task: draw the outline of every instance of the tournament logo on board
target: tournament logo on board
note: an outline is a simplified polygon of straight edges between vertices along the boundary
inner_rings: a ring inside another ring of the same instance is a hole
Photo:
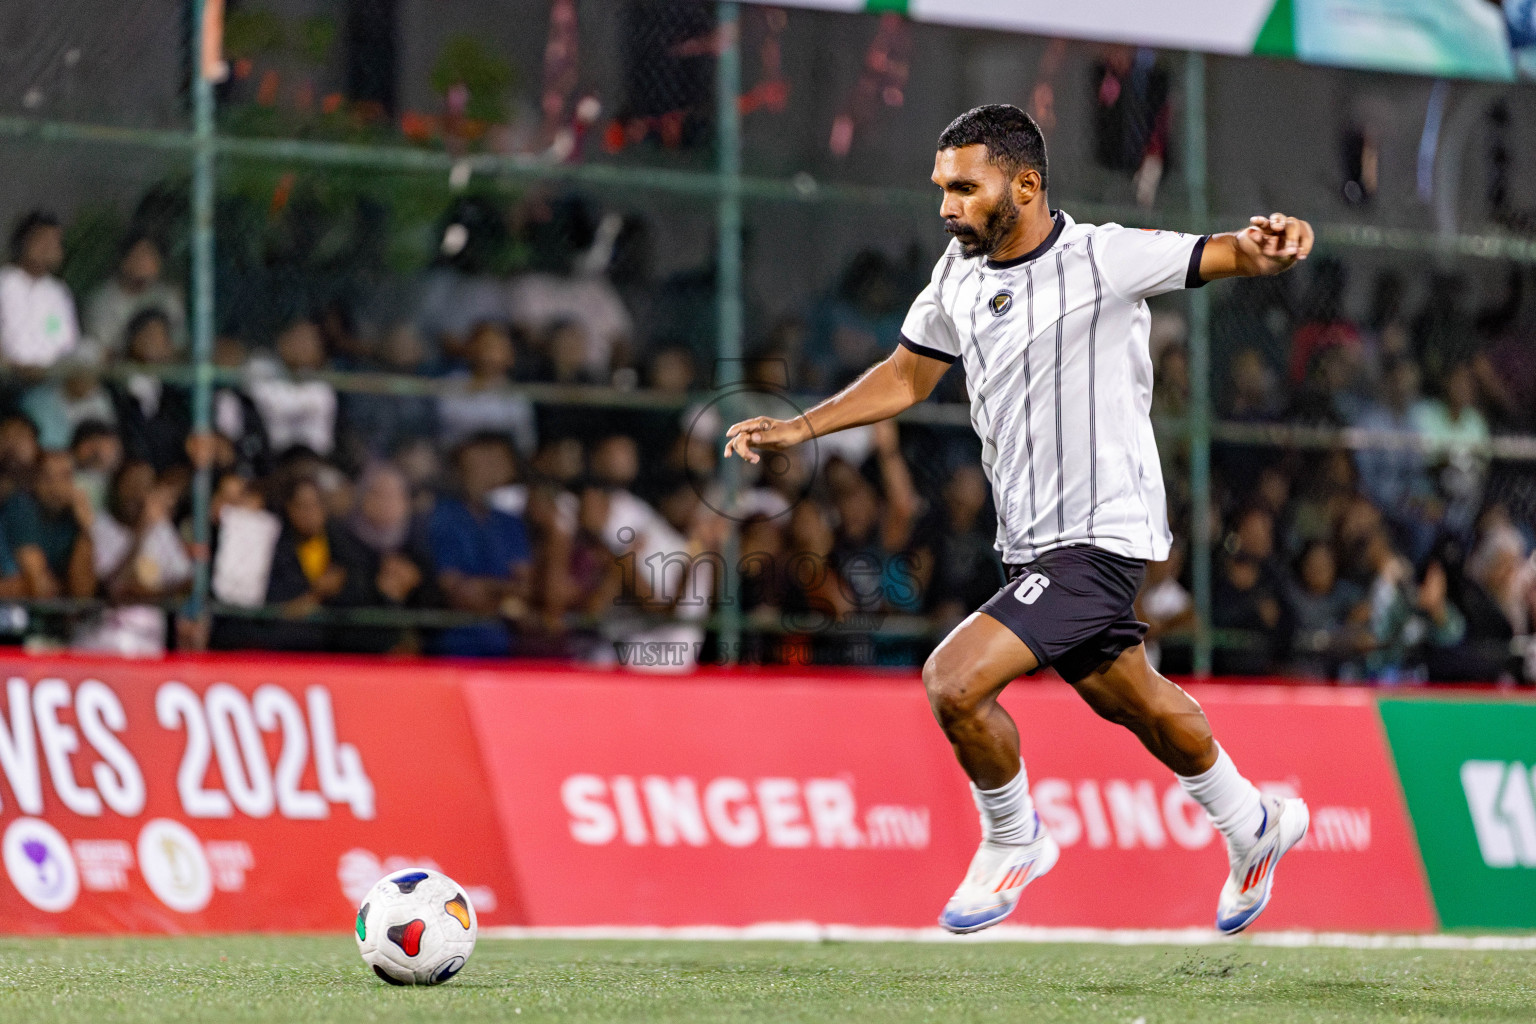
[[[137,846],[140,871],[152,892],[170,909],[183,913],[195,913],[204,909],[210,901],[213,889],[210,866],[201,842],[195,834],[184,825],[169,819],[156,819],[147,823],[140,833]]]
[[[7,829],[0,844],[7,873],[18,892],[29,904],[44,912],[59,913],[71,908],[79,893],[79,877],[76,863],[65,839],[55,827],[39,819],[23,817],[13,821]]]

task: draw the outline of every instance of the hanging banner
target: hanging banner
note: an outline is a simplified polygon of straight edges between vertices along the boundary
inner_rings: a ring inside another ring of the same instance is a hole
[[[852,12],[899,12],[917,21],[1060,37],[1238,55],[1253,54],[1295,58],[1312,63],[1446,77],[1464,77],[1507,81],[1519,77],[1536,77],[1536,4],[1526,0],[1227,0],[1082,0],[1065,4],[1019,3],[1014,0],[753,0],[770,4]]]
[[[7,933],[347,930],[363,893],[383,874],[405,864],[436,865],[467,887],[482,923],[521,923],[486,782],[453,669],[313,659],[241,658],[148,662],[14,656],[4,659],[0,714],[0,851],[7,882],[0,884],[0,922]]]
[[[967,785],[914,677],[700,673],[683,679],[645,680],[538,670],[471,676],[465,688],[531,925],[734,925],[794,921],[875,926],[931,926],[974,851],[980,832]],[[1037,925],[1155,928],[1211,926],[1227,865],[1223,843],[1174,778],[1124,730],[1099,720],[1064,683],[1024,683],[1003,698],[1018,723],[1035,800],[1064,850],[1055,872],[1030,889],[1012,921]],[[1222,741],[1244,771],[1269,791],[1305,796],[1314,814],[1310,838],[1287,858],[1262,927],[1358,930],[1426,930],[1436,922],[1371,695],[1330,689],[1196,687]]]

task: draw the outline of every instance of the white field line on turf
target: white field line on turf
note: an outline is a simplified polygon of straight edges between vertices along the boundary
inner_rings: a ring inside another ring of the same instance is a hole
[[[1061,928],[1003,925],[972,935],[956,936],[937,928],[908,928],[823,925],[807,922],[784,922],[737,927],[715,926],[656,927],[634,926],[536,927],[483,927],[479,934],[488,938],[533,939],[686,940],[735,941],[951,942],[1096,943],[1116,945],[1247,945],[1273,947],[1318,947],[1360,949],[1430,949],[1492,951],[1536,951],[1536,935],[1370,934],[1291,931],[1257,933],[1237,939],[1222,936],[1213,929],[1125,929]]]

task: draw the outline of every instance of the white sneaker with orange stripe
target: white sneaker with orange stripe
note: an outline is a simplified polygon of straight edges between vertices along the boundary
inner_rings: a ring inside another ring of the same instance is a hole
[[[1006,844],[983,840],[971,863],[964,879],[941,913],[938,924],[946,930],[958,934],[975,932],[997,924],[1012,913],[1024,888],[1050,870],[1059,858],[1060,848],[1035,815],[1035,839],[1024,845]]]
[[[1268,905],[1279,860],[1306,835],[1310,819],[1308,807],[1300,798],[1280,798],[1265,797],[1262,802],[1263,817],[1255,844],[1241,856],[1233,860],[1231,873],[1223,887],[1218,904],[1216,927],[1222,934],[1233,935],[1247,928]]]

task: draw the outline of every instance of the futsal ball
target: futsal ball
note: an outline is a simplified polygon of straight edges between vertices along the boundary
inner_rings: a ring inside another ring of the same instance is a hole
[[[441,872],[424,868],[404,868],[378,881],[363,899],[354,924],[360,956],[384,982],[394,985],[438,985],[451,979],[463,968],[475,947],[478,922],[472,904],[462,888]]]

